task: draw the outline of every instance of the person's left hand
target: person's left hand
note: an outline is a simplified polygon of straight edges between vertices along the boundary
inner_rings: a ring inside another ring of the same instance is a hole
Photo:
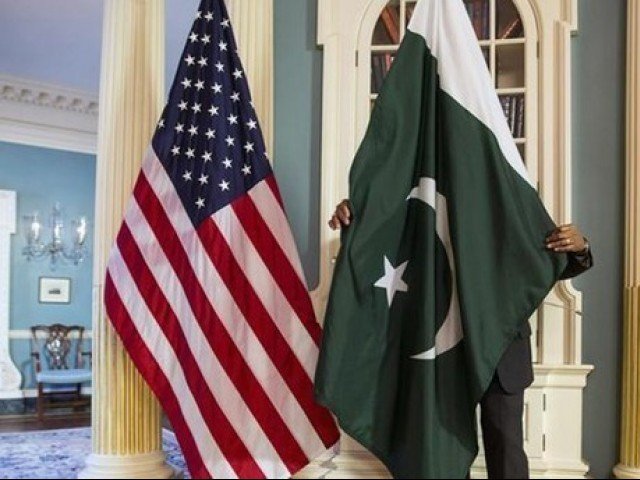
[[[586,240],[576,225],[569,224],[558,227],[546,240],[546,248],[555,252],[578,253],[584,253],[587,247]]]

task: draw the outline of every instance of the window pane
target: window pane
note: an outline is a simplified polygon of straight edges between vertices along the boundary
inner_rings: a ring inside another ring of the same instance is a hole
[[[490,18],[491,14],[490,9],[490,0],[464,0],[465,6],[472,23],[474,29],[479,40],[485,40],[490,38]]]
[[[503,39],[522,38],[524,34],[523,24],[516,7],[512,0],[496,0],[496,31],[495,33],[496,39]]]
[[[384,9],[376,25],[374,32],[372,44],[375,45],[397,45],[400,41],[400,0],[392,0]]]
[[[524,44],[517,44],[515,45],[500,45],[496,47],[497,73],[497,88],[521,88],[525,86],[525,51]]]
[[[371,79],[371,93],[376,94],[380,93],[381,88],[395,58],[395,51],[391,52],[375,52],[372,54],[371,71],[372,72]]]
[[[525,96],[522,94],[516,94],[514,95],[500,95],[500,102],[512,135],[516,138],[525,138],[525,119],[526,113]]]
[[[488,47],[482,47],[482,52],[486,62],[488,69],[491,70],[490,50],[490,47],[486,46]]]
[[[517,146],[523,161],[525,164],[525,166],[527,162],[526,159],[526,153],[525,144],[518,144]]]

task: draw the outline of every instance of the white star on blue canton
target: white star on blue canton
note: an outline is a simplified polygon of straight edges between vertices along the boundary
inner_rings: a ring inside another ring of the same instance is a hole
[[[251,130],[256,129],[257,127],[257,123],[255,120],[251,119],[250,121],[246,123],[247,127]]]
[[[198,11],[195,18],[197,19],[201,19],[202,17],[202,11]]]
[[[223,64],[220,62],[219,62],[214,66],[217,68],[218,72],[224,72],[224,64]]]
[[[178,108],[182,111],[184,111],[188,109],[188,104],[187,102],[183,100],[183,102],[182,100],[178,106]]]
[[[228,146],[230,147],[235,145],[235,138],[228,136],[225,140]]]
[[[225,180],[223,180],[219,185],[219,186],[224,193],[224,191],[228,191],[230,190],[229,185],[230,187],[230,183]]]
[[[243,77],[243,72],[241,70],[237,69],[233,72],[233,75],[235,78],[237,80]]]
[[[200,57],[202,58],[198,61],[198,65],[199,63],[200,67],[203,67],[208,66],[208,58],[204,57]]]
[[[212,153],[210,152],[205,152],[202,156],[203,161],[206,163],[207,163],[212,161]]]
[[[211,36],[209,35],[203,35],[201,40],[204,45],[205,43],[205,45],[209,44],[211,40]]]
[[[232,160],[227,157],[226,157],[224,161],[222,163],[226,169],[231,169],[232,167]]]
[[[214,94],[218,94],[222,93],[222,85],[216,82],[212,87],[211,87],[214,92]]]
[[[210,109],[207,111],[209,112],[211,116],[215,116],[219,115],[219,107],[214,106],[212,105]]]
[[[189,38],[192,44],[198,41],[199,37],[195,32],[192,32]]]
[[[209,176],[207,175],[202,174],[198,180],[201,185],[202,186],[209,183],[208,182]]]
[[[193,56],[189,55],[183,60],[187,63],[188,66],[193,66],[195,63],[195,59]]]
[[[191,80],[187,78],[185,78],[181,83],[185,89],[190,88],[192,84]]]
[[[199,210],[205,207],[205,201],[203,198],[199,197],[197,201],[195,203]]]
[[[201,111],[201,104],[197,103],[195,103],[191,109],[192,109],[194,113],[200,113]]]
[[[230,23],[229,19],[225,19],[219,24],[224,28],[228,28],[230,27]]]
[[[238,117],[235,115],[231,114],[227,119],[230,125],[238,124]]]
[[[195,150],[191,148],[189,148],[186,153],[185,155],[189,158],[191,159],[195,157]]]
[[[174,146],[171,151],[173,156],[178,156],[180,153],[180,147],[178,146]]]
[[[166,120],[162,119],[158,122],[158,128],[160,128],[161,129],[165,127],[165,121]]]
[[[182,177],[184,180],[185,181],[191,181],[192,179],[192,172],[190,171],[185,171],[185,172]]]
[[[205,135],[206,135],[208,139],[212,139],[215,138],[215,130],[209,128],[206,133]]]
[[[247,176],[251,174],[251,166],[246,164],[243,168],[242,171],[245,176]]]
[[[240,93],[238,92],[234,92],[233,95],[231,95],[230,99],[234,102],[239,102],[240,100]]]
[[[177,133],[183,133],[184,131],[184,125],[182,124],[177,124],[174,128]]]
[[[228,51],[228,44],[226,42],[222,41],[221,40],[218,46],[219,46],[220,51]]]
[[[205,16],[206,21],[208,22],[212,20],[213,20],[213,12],[208,12]]]
[[[192,125],[189,130],[189,133],[193,136],[198,134],[198,127],[194,125]]]
[[[247,143],[243,148],[244,148],[247,154],[254,151],[254,143],[248,142]]]

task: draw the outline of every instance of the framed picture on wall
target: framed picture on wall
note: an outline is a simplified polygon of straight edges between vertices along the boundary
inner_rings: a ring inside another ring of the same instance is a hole
[[[39,302],[45,304],[69,304],[71,299],[71,278],[62,278],[40,277],[39,282]]]

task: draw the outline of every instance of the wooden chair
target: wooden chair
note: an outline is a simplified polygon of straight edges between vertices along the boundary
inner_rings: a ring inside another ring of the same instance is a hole
[[[38,393],[37,400],[37,413],[39,421],[43,420],[45,408],[53,406],[78,409],[90,404],[90,397],[83,398],[81,392],[82,384],[91,381],[91,352],[83,352],[83,339],[85,328],[78,326],[66,326],[58,324],[48,326],[40,325],[31,327],[32,339],[32,351],[31,356],[34,363]],[[54,397],[64,401],[51,402]],[[73,332],[77,332],[77,336],[72,336]],[[88,367],[84,358],[88,358]]]

